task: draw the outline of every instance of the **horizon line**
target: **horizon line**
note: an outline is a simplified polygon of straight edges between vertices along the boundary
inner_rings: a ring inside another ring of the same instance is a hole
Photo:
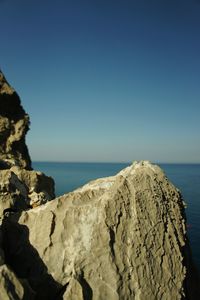
[[[84,163],[91,164],[133,164],[135,162],[145,161],[149,161],[150,163],[157,164],[186,164],[184,165],[191,164],[196,165],[200,164],[200,162],[168,162],[158,161],[158,162],[147,160],[133,160],[132,162],[130,161],[95,161],[63,161],[45,160],[32,160],[32,163],[60,163],[58,164],[67,163],[74,163],[79,164],[77,163],[84,164]]]

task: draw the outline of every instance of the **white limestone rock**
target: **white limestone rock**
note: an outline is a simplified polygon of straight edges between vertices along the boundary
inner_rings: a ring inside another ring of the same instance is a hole
[[[26,210],[31,207],[41,205],[51,200],[55,197],[54,190],[54,182],[52,178],[47,176],[40,172],[33,171],[22,169],[17,167],[13,167],[10,169],[0,170],[0,216],[2,216],[5,211],[9,211]]]
[[[26,277],[39,299],[61,299],[57,296],[62,294],[64,300],[106,300],[122,300],[184,299],[186,295],[187,268],[185,264],[187,248],[184,206],[180,193],[168,180],[160,168],[147,162],[136,163],[120,172],[115,176],[95,180],[80,188],[43,205],[7,219],[4,224],[3,231],[6,238],[5,250],[6,260],[20,277]],[[50,276],[51,280],[46,280],[46,276]],[[49,288],[51,292],[51,298],[49,294]]]

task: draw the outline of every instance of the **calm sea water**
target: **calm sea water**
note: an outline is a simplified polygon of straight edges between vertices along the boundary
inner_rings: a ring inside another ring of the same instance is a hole
[[[188,234],[191,246],[194,261],[200,272],[200,256],[199,258],[200,250],[200,164],[160,164],[160,165],[172,183],[181,190],[184,199],[187,204],[186,212],[188,227]],[[129,164],[121,163],[64,163],[34,162],[33,165],[34,169],[39,170],[54,178],[56,186],[56,195],[58,196],[71,191],[91,180],[102,177],[114,175]]]

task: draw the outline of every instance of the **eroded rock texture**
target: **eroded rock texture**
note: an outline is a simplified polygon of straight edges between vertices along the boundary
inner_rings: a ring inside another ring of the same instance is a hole
[[[33,291],[30,287],[28,283],[25,281],[20,281],[14,273],[8,266],[4,264],[5,265],[0,266],[0,296],[2,300],[17,300],[26,299],[33,300],[35,299],[35,295]]]
[[[31,162],[27,147],[25,143],[25,135],[29,128],[29,117],[21,106],[19,97],[12,87],[10,87],[1,71],[0,72],[0,300],[7,300],[36,299],[34,292],[30,287],[27,279],[21,280],[8,265],[6,265],[4,244],[7,238],[2,236],[2,230],[5,220],[11,212],[13,214],[19,211],[26,210],[44,203],[54,198],[54,180],[40,172],[34,171],[31,168]]]
[[[0,70],[0,168],[6,168],[15,165],[22,167],[22,168],[31,169],[31,162],[27,147],[25,143],[25,135],[29,128],[29,116],[25,112],[21,105],[19,97],[12,87],[8,83],[5,78],[2,72]]]
[[[4,220],[3,231],[5,237],[4,244],[6,262],[10,265],[19,278],[26,278],[36,295],[36,299],[95,300],[105,300],[138,299],[142,300],[165,299],[192,299],[187,292],[187,279],[186,254],[187,250],[184,205],[179,192],[168,180],[160,168],[147,162],[139,162],[125,169],[115,176],[96,180],[71,193],[65,195],[34,209],[24,212],[20,215],[16,214]]]
[[[25,210],[31,207],[37,206],[47,202],[55,197],[54,192],[54,183],[53,179],[39,172],[31,170],[31,161],[25,141],[25,136],[29,128],[29,117],[25,112],[21,105],[19,97],[12,87],[7,82],[2,72],[0,70],[0,217],[7,209],[18,210]]]
[[[13,167],[10,169],[0,170],[0,216],[7,211],[17,211],[26,210],[33,207],[43,204],[55,197],[54,192],[54,182],[52,178],[47,176],[40,172],[21,169],[18,167]]]

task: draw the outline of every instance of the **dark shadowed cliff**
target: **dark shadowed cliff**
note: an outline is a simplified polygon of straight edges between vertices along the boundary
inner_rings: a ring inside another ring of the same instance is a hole
[[[25,143],[25,136],[29,128],[29,116],[25,112],[23,108],[20,103],[20,98],[14,90],[8,83],[5,78],[2,72],[0,70],[0,158],[0,163],[2,166],[8,164],[9,166],[16,165],[27,169],[31,169],[31,162],[27,147]]]

